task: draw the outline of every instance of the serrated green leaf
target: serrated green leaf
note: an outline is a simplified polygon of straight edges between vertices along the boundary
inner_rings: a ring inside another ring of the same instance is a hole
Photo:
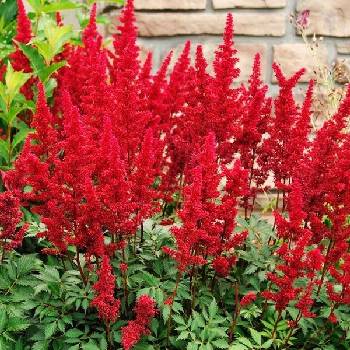
[[[184,319],[179,315],[173,315],[173,320],[178,324],[185,325],[186,323]]]
[[[210,318],[214,318],[218,311],[218,307],[215,299],[214,298],[209,306],[209,314]]]
[[[24,141],[29,133],[33,132],[35,130],[31,129],[27,128],[28,129],[22,129],[18,132],[15,135],[12,142],[12,147],[15,148],[21,143],[24,142]]]
[[[272,344],[273,344],[273,340],[271,339],[268,340],[260,346],[264,349],[270,349]]]
[[[45,335],[45,339],[50,339],[56,331],[57,329],[57,322],[52,322],[54,323],[50,323],[46,325],[44,331]]]
[[[91,342],[82,345],[82,350],[100,350],[100,349],[94,342],[90,341]]]
[[[24,54],[28,59],[35,74],[39,76],[40,80],[41,79],[40,72],[46,67],[45,62],[43,58],[40,54],[37,48],[30,45],[30,44],[25,45],[27,44],[18,43],[19,46]]]
[[[2,332],[5,328],[7,321],[7,316],[6,312],[3,308],[1,309],[0,310],[0,333],[2,333]]]
[[[59,61],[61,62],[54,63],[47,67],[43,68],[40,72],[40,78],[42,82],[46,82],[50,77],[50,76],[61,68],[65,66],[67,62],[65,61]]]
[[[250,340],[244,337],[240,337],[239,339],[238,337],[238,341],[249,348],[254,348],[253,344],[250,341]]]
[[[167,322],[168,318],[169,318],[171,309],[170,306],[166,305],[167,306],[164,306],[162,313],[162,315],[164,322]]]
[[[188,338],[189,334],[189,332],[187,331],[182,331],[178,337],[177,336],[177,340],[184,340]]]
[[[212,342],[212,343],[216,348],[221,349],[225,349],[229,348],[229,345],[226,339],[218,339],[213,341]]]
[[[6,140],[0,139],[0,157],[7,161],[8,159],[9,148],[9,144]]]
[[[229,350],[247,350],[248,348],[242,344],[233,344],[235,345],[231,345],[229,348]]]
[[[15,317],[11,317],[8,321],[7,327],[6,327],[8,331],[19,332],[17,331],[22,331],[26,329],[30,326],[30,323],[29,323],[23,319]]]
[[[187,346],[186,350],[198,350],[198,344],[194,343],[195,342],[191,342],[187,344]]]
[[[249,330],[250,332],[252,337],[256,343],[257,344],[260,346],[261,344],[261,334],[254,329],[250,328]]]

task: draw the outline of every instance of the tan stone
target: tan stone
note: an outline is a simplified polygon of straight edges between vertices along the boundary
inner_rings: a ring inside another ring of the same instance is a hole
[[[171,9],[182,10],[201,9],[205,9],[206,5],[206,0],[135,0],[135,8],[138,10],[158,10]]]
[[[349,83],[350,81],[350,58],[338,58],[336,61],[334,68],[334,75],[336,79],[337,82],[342,83]]]
[[[298,0],[297,7],[297,11],[300,12],[304,10],[310,10],[310,26],[306,29],[306,33],[311,34],[315,33],[315,34],[327,36],[344,37],[350,36],[350,0]]]
[[[350,54],[350,41],[346,42],[341,42],[337,43],[337,52],[341,54]]]
[[[287,44],[279,44],[273,46],[274,52],[274,61],[280,64],[285,75],[290,76],[294,74],[298,70],[302,68],[306,68],[306,73],[302,77],[300,81],[305,82],[314,77],[314,73],[315,67],[320,67],[320,65],[326,65],[328,62],[328,52],[326,46],[319,46],[318,50],[316,54],[312,52],[305,44],[299,43],[289,43]],[[272,81],[276,82],[274,74]]]
[[[221,35],[224,30],[226,19],[226,14],[221,12],[219,13],[137,13],[137,24],[139,28],[139,35],[147,37],[186,35],[214,34]],[[238,13],[234,15],[235,33],[240,35],[263,36],[283,36],[285,33],[285,15],[281,12],[276,12],[272,13]],[[107,29],[110,34],[115,32],[116,15],[112,14],[112,22]]]
[[[237,50],[237,56],[239,59],[237,66],[241,71],[239,78],[238,77],[237,82],[247,82],[251,73],[254,57],[256,53],[261,53],[261,59],[262,79],[265,80],[266,63],[266,59],[267,45],[263,44],[258,44],[238,43],[234,45]],[[212,42],[208,42],[203,45],[203,52],[204,56],[207,60],[208,64],[208,72],[212,74],[213,70],[212,63],[214,59],[218,44]],[[173,58],[171,66],[172,67],[181,53],[184,47],[183,43],[182,45],[177,46],[174,50]],[[194,64],[194,58],[196,49],[196,45],[192,45],[191,58],[192,64]]]
[[[282,8],[286,6],[286,0],[212,0],[213,2],[213,7],[216,9],[239,8]]]

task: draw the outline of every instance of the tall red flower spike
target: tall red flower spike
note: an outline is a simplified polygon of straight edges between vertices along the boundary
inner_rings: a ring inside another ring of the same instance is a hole
[[[98,315],[100,319],[107,323],[114,323],[119,315],[120,305],[120,300],[114,297],[115,283],[115,277],[113,274],[111,265],[108,256],[104,255],[102,259],[101,266],[97,273],[99,279],[93,286],[94,292],[95,290],[95,295],[90,305],[96,307],[98,311]]]
[[[262,83],[261,78],[261,58],[258,53],[254,59],[253,69],[247,87],[243,86],[241,93],[241,104],[242,102],[241,116],[237,121],[237,125],[235,129],[234,151],[239,154],[242,167],[249,171],[248,177],[249,185],[249,195],[244,197],[242,205],[245,209],[245,216],[248,217],[248,210],[253,210],[257,193],[265,183],[268,174],[262,170],[257,159],[264,156],[262,145],[264,135],[267,131],[267,127],[269,122],[271,110],[271,98],[266,97],[267,91],[267,86]]]
[[[233,18],[232,14],[228,14],[227,18],[225,31],[223,37],[223,42],[219,47],[215,54],[215,58],[213,64],[215,74],[211,89],[211,106],[208,117],[211,121],[218,143],[218,154],[224,162],[231,162],[233,153],[231,139],[235,132],[233,122],[239,114],[237,111],[237,105],[235,102],[238,93],[238,89],[232,88],[232,84],[239,75],[240,71],[236,66],[239,60],[235,57],[236,51],[233,40]],[[221,127],[225,124],[225,128]]]
[[[156,314],[157,313],[155,301],[150,297],[146,295],[141,295],[137,300],[134,310],[135,314],[135,320],[129,321],[127,325],[123,327],[121,331],[122,335],[121,343],[124,350],[129,350],[133,348],[140,340],[143,335],[147,335],[150,333],[149,329],[150,323]]]
[[[11,250],[21,245],[23,238],[28,226],[24,225],[20,228],[18,227],[22,219],[22,213],[20,209],[20,203],[19,199],[14,196],[10,191],[5,191],[7,192],[0,193],[0,250]]]
[[[264,146],[265,156],[260,158],[260,164],[266,174],[270,169],[273,173],[276,185],[286,184],[295,170],[307,144],[307,137],[309,129],[310,117],[309,109],[305,108],[303,114],[301,114],[293,96],[293,90],[300,78],[304,73],[306,69],[301,69],[290,78],[286,78],[283,74],[279,65],[274,64],[273,67],[280,89],[279,94],[274,101],[275,113],[275,117],[272,121],[268,130],[269,138],[265,141]],[[312,89],[312,82],[308,91],[306,104],[311,97]],[[294,137],[295,132],[301,137],[299,138]],[[297,129],[302,126],[302,130]]]
[[[18,13],[17,18],[17,30],[16,34],[14,38],[15,44],[15,51],[9,55],[9,58],[12,66],[15,71],[22,71],[28,73],[33,72],[28,59],[19,48],[16,43],[20,43],[25,44],[29,43],[32,37],[31,24],[24,7],[23,0],[17,0]],[[35,84],[35,78],[31,77],[21,88],[21,92],[28,100],[32,100],[34,96],[32,89],[33,84]]]

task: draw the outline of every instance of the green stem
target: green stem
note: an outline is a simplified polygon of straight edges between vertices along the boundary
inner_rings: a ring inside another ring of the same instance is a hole
[[[237,323],[240,312],[239,292],[239,286],[237,282],[235,284],[235,311],[233,317],[232,323],[229,330],[229,337],[232,342],[233,338],[234,333]]]
[[[331,249],[333,245],[333,240],[331,239],[327,248],[327,251],[323,268],[320,282],[316,295],[319,296],[324,280],[325,276],[328,266],[328,259]]]
[[[167,334],[167,338],[166,343],[168,347],[169,345],[170,334],[171,332],[172,320],[173,308],[171,304],[171,307],[168,321]],[[172,294],[172,300],[173,302],[176,296],[180,280],[182,275],[180,271],[178,271],[175,287]]]
[[[81,265],[79,253],[79,251],[77,248],[76,256],[76,260],[78,269],[84,285],[86,286],[87,284],[87,280],[82,267]]]
[[[277,319],[276,319],[272,333],[272,339],[275,339],[276,332],[278,324],[281,319],[281,317],[282,311],[280,310],[279,309],[278,314]]]

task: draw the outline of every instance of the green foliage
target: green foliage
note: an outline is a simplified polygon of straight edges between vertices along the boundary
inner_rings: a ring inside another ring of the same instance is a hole
[[[15,20],[17,12],[16,0],[5,0],[0,3],[0,60],[2,60],[8,56],[13,50],[12,40],[15,34],[16,21]]]
[[[290,329],[286,320],[296,319],[298,310],[290,306],[278,319],[273,307],[260,298],[254,303],[240,310],[233,333],[231,333],[235,309],[234,285],[243,271],[244,278],[239,281],[239,299],[252,288],[258,293],[267,288],[266,272],[274,268],[272,246],[264,253],[272,263],[263,266],[257,252],[260,248],[258,237],[263,241],[272,237],[272,226],[255,216],[249,223],[240,219],[240,229],[247,229],[250,233],[244,255],[241,251],[242,261],[250,263],[236,266],[231,277],[218,279],[206,270],[198,270],[195,279],[184,278],[179,282],[177,292],[172,305],[163,303],[173,292],[176,284],[177,274],[174,262],[162,252],[163,245],[173,245],[168,228],[157,224],[160,219],[148,220],[144,226],[142,245],[139,231],[135,241],[125,251],[125,260],[128,264],[127,279],[128,298],[124,293],[125,287],[118,263],[122,258],[119,254],[112,260],[117,278],[116,296],[123,302],[119,320],[110,327],[116,346],[120,350],[121,327],[125,325],[125,320],[133,318],[133,306],[138,295],[147,294],[156,300],[159,314],[151,323],[151,334],[143,337],[135,349],[176,349],[215,350],[220,349],[237,350],[284,349],[287,342],[290,349],[333,349],[347,349],[349,345],[349,331],[350,319],[348,306],[341,307],[337,313],[340,326],[336,328],[324,321],[329,315],[331,307],[324,307],[317,319],[302,319],[300,326],[289,336]],[[0,341],[4,349],[56,349],[60,350],[81,349],[108,349],[104,326],[98,318],[95,309],[90,306],[93,296],[92,285],[96,279],[95,274],[91,275],[88,284],[84,285],[75,260],[76,252],[71,248],[66,256],[44,258],[34,254],[11,254],[0,266]],[[32,239],[35,232],[42,231],[43,227],[33,222],[28,239]],[[253,273],[249,264],[255,265]],[[80,256],[82,267],[85,260]]]

